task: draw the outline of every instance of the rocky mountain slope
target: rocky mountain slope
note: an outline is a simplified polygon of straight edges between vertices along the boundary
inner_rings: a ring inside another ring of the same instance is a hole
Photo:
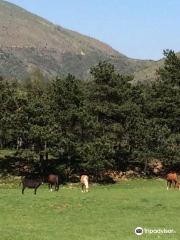
[[[36,69],[40,69],[43,74],[46,78],[51,79],[57,75],[66,75],[70,73],[74,75],[78,78],[85,79],[89,79],[89,71],[90,67],[96,64],[101,60],[105,60],[114,64],[118,72],[125,74],[134,74],[135,72],[143,70],[152,65],[154,61],[139,60],[131,59],[113,49],[110,46],[95,39],[64,28],[58,25],[55,25],[46,20],[23,9],[13,4],[0,0],[0,75],[6,77],[11,77],[19,79],[25,78],[29,75]]]

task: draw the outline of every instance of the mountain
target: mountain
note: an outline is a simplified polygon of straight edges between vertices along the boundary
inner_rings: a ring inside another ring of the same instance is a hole
[[[46,78],[50,79],[57,75],[66,75],[70,73],[74,75],[78,78],[85,79],[89,78],[89,71],[90,67],[96,64],[101,60],[105,60],[114,64],[117,71],[123,74],[133,74],[153,65],[153,61],[145,60],[139,60],[131,59],[122,54],[110,47],[110,46],[95,39],[64,28],[54,24],[15,5],[4,1],[0,0],[0,70],[0,75],[6,77],[14,77],[18,79],[25,78],[37,69],[40,69],[43,74]]]
[[[157,79],[157,75],[156,72],[158,69],[163,67],[164,63],[164,59],[163,59],[153,62],[153,64],[149,67],[145,69],[138,71],[134,73],[134,80],[132,81],[136,82],[140,81],[141,82],[146,82],[144,81],[148,82],[155,81]]]
[[[157,75],[156,72],[159,68],[163,68],[164,66],[164,64],[165,58],[162,59],[157,61],[153,61],[152,65],[145,69],[138,71],[135,73],[134,74],[134,82],[140,81],[143,82],[147,81],[148,82],[155,81],[157,79]],[[179,52],[175,54],[178,56],[176,57],[180,58],[180,52]]]
[[[134,74],[134,80],[132,81],[136,82],[140,81],[141,82],[148,82],[155,81],[157,79],[157,75],[156,73],[158,69],[163,67],[164,65],[164,59],[165,61],[164,57],[163,59],[156,61],[154,61],[152,65],[145,69],[138,71],[135,73]]]

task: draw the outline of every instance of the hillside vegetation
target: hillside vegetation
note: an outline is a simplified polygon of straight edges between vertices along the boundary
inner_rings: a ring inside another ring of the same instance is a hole
[[[156,80],[157,78],[157,71],[158,69],[163,67],[164,65],[165,60],[164,58],[158,61],[154,61],[152,64],[152,65],[145,69],[139,71],[135,73],[134,74],[134,82],[140,81],[143,82],[151,82]],[[176,56],[180,57],[180,53],[179,52],[175,54],[178,55]]]
[[[1,33],[0,42],[0,75],[7,77],[14,77],[18,79],[22,79],[32,73],[36,68],[40,69],[46,78],[51,79],[58,74],[61,76],[67,75],[69,72],[78,78],[85,79],[89,78],[89,69],[101,60],[105,60],[114,64],[118,72],[130,74],[152,65],[152,61],[135,60],[131,59],[116,51],[106,44],[95,39],[64,28],[58,25],[55,25],[46,20],[23,9],[13,4],[0,0],[0,29]]]

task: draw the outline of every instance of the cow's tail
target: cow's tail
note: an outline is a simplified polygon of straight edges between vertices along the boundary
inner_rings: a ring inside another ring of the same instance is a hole
[[[57,190],[59,190],[59,176],[57,176],[57,180],[56,185],[57,183]]]

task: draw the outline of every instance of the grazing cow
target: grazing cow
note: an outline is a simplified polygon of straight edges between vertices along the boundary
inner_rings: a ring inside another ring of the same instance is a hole
[[[175,173],[171,173],[167,174],[167,191],[169,187],[170,188],[171,188],[171,184],[174,183],[174,189],[177,187],[179,190],[179,179],[177,174]]]
[[[58,175],[56,175],[50,174],[48,177],[48,188],[52,193],[52,185],[56,186],[55,187],[55,191],[58,191],[59,189],[59,179]]]
[[[80,180],[82,187],[82,192],[88,192],[89,187],[88,184],[88,176],[86,175],[82,175],[80,179]]]
[[[43,184],[42,180],[38,179],[37,180],[29,179],[21,179],[23,180],[19,183],[21,184],[22,182],[22,194],[24,194],[24,191],[26,187],[29,188],[34,188],[35,190],[34,189],[34,194],[36,194],[37,188],[41,185]]]

